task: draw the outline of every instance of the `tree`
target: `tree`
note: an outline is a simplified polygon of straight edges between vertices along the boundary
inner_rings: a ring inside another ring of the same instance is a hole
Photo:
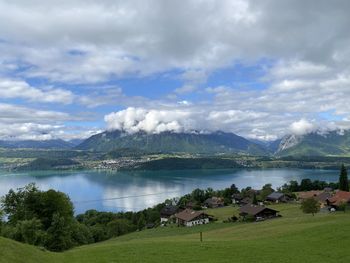
[[[235,184],[232,184],[230,187],[230,188],[232,192],[232,194],[236,194],[240,192],[239,191]]]
[[[40,220],[33,218],[34,219],[19,221],[17,224],[15,230],[14,238],[18,241],[26,243],[33,245],[37,245],[42,243],[45,237],[45,233],[42,229],[42,225],[40,221]]]
[[[3,211],[7,217],[9,224],[16,225],[18,221],[27,219],[31,219],[32,215],[33,214],[28,211],[29,207],[25,204],[27,203],[33,205],[34,201],[31,197],[39,192],[38,188],[33,184],[29,184],[23,188],[19,188],[15,191],[11,189],[1,200],[1,204]],[[25,202],[30,199],[31,202]]]
[[[314,214],[319,212],[320,210],[320,204],[316,199],[312,198],[308,198],[304,200],[303,201],[301,204],[301,208],[304,213],[310,214],[311,213],[314,217]]]
[[[338,206],[338,208],[339,210],[344,212],[345,213],[347,209],[348,205],[346,202],[341,202]]]
[[[206,198],[205,191],[198,188],[194,190],[193,190],[191,194],[192,201],[193,200],[197,202],[200,203],[204,202]]]
[[[112,221],[107,224],[108,232],[110,237],[114,237],[122,235],[127,233],[130,232],[133,228],[129,221],[125,219],[117,219]]]
[[[300,190],[303,191],[308,191],[313,190],[312,187],[313,189],[312,185],[312,181],[309,179],[302,179],[300,186]]]
[[[258,203],[257,197],[255,193],[254,193],[253,197],[252,204],[257,205]]]
[[[274,192],[274,189],[273,189],[271,184],[265,184],[262,188],[261,193],[260,195],[262,200],[265,200],[267,196]]]
[[[138,221],[137,225],[137,229],[140,230],[141,230],[145,227],[146,223],[145,217],[143,213],[141,213],[141,214]]]
[[[347,170],[344,164],[342,164],[339,178],[339,189],[343,191],[349,191],[349,183],[347,174]]]
[[[65,218],[61,217],[59,213],[55,213],[53,216],[52,223],[50,227],[49,227],[47,231],[48,237],[46,243],[46,247],[51,250],[54,251],[62,251],[71,248],[73,245],[73,243],[71,235],[70,222],[67,222]]]

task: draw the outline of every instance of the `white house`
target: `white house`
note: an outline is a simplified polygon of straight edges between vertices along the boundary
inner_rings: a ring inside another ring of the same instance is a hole
[[[175,215],[177,224],[180,225],[189,227],[198,225],[207,224],[209,223],[209,216],[202,211],[195,211],[191,209],[186,209],[181,212],[176,214]]]

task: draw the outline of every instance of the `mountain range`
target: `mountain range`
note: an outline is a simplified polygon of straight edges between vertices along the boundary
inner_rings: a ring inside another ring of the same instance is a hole
[[[191,133],[184,133],[164,132],[156,134],[149,134],[141,132],[131,134],[118,130],[113,131],[106,131],[92,136],[85,140],[64,141],[59,139],[55,140],[39,141],[30,140],[24,141],[0,141],[0,148],[71,149],[100,152],[112,153],[112,156],[119,156],[118,152],[130,151],[144,153],[205,153],[209,154],[220,153],[234,153],[255,155],[286,156],[346,156],[350,155],[350,130],[344,131],[331,131],[326,133],[314,132],[303,135],[289,135],[275,141],[269,142],[264,142],[256,140],[249,140],[233,133],[219,131],[212,133],[201,133],[195,131]]]
[[[268,154],[267,150],[263,146],[259,145],[233,133],[228,133],[219,131],[214,133],[200,133],[196,132],[190,133],[184,133],[164,132],[156,134],[148,134],[144,132],[140,132],[132,134],[128,134],[118,130],[114,131],[108,131],[92,136],[76,147],[77,149],[82,150],[98,151],[107,152],[122,148],[131,148],[152,153],[156,153],[160,152],[165,153],[175,152],[192,153],[242,153],[258,155],[264,155]]]

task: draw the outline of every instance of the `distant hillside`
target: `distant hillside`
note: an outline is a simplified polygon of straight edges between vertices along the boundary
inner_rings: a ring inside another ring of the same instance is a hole
[[[289,155],[300,156],[318,156],[339,155],[341,156],[350,155],[350,131],[345,131],[344,133],[340,133],[336,131],[333,131],[326,134],[322,134],[315,132],[308,134],[300,136],[292,135],[284,137],[280,142],[277,151],[274,153],[278,156],[285,156]]]
[[[41,149],[68,149],[72,148],[78,144],[75,143],[80,143],[78,141],[72,142],[68,142],[60,139],[56,139],[54,140],[44,140],[40,141],[34,140],[8,141],[0,140],[0,148],[9,148],[13,149],[18,148],[22,148]]]
[[[75,167],[80,166],[80,163],[68,158],[56,158],[52,159],[44,158],[37,158],[28,164],[24,166],[19,167],[18,170],[41,170],[62,169],[67,169]]]
[[[107,131],[102,133],[92,136],[76,147],[76,149],[85,150],[107,152],[115,151],[119,149],[127,148],[138,149],[139,151],[152,152],[161,152],[166,153],[175,152],[198,153],[244,153],[256,155],[265,155],[269,153],[264,147],[232,133],[218,132],[209,134],[191,133],[181,133],[165,132],[157,134],[149,134],[142,132],[131,134],[127,134],[120,131]]]
[[[143,170],[174,170],[195,169],[223,169],[242,168],[242,166],[233,160],[228,159],[214,158],[166,158],[162,159],[154,160],[147,162],[143,163],[137,168]]]

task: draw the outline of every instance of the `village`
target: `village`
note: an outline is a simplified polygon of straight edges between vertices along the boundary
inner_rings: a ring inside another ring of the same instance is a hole
[[[287,205],[299,205],[303,212],[312,214],[319,213],[330,213],[338,211],[344,211],[350,207],[350,192],[326,187],[322,190],[313,190],[290,193],[285,193],[277,191],[271,188],[271,185],[265,185],[262,190],[249,189],[251,188],[243,189],[240,193],[233,184],[230,189],[234,192],[229,200],[223,197],[213,196],[206,199],[201,203],[190,201],[186,202],[184,206],[171,204],[167,204],[160,212],[160,226],[165,227],[170,225],[190,227],[207,224],[218,220],[214,215],[213,211],[221,209],[232,210],[232,216],[222,222],[258,222],[278,218],[284,216],[275,207],[282,204]],[[197,193],[202,190],[196,188]],[[213,191],[209,188],[208,192]]]

